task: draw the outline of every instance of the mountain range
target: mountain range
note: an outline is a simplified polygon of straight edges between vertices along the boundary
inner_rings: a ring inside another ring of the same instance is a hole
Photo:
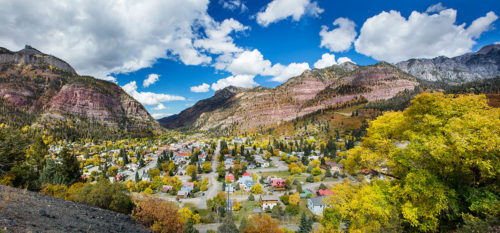
[[[478,51],[451,58],[441,57],[430,59],[412,59],[394,64],[383,62],[368,66],[361,66],[348,62],[320,69],[309,70],[274,88],[257,87],[245,88],[230,86],[218,91],[211,97],[200,101],[178,114],[155,121],[141,104],[126,93],[117,84],[87,76],[81,76],[66,62],[53,56],[45,54],[29,46],[16,52],[0,47],[0,121],[19,126],[28,125],[52,130],[61,136],[92,137],[134,135],[151,135],[162,130],[160,125],[172,129],[190,129],[203,130],[233,128],[244,130],[278,124],[305,116],[331,107],[354,102],[362,103],[388,100],[398,97],[400,93],[428,86],[458,86],[475,81],[492,79],[500,77],[500,44],[484,46]]]
[[[483,47],[478,51],[451,58],[439,57],[432,59],[413,59],[395,64],[382,62],[369,66],[359,66],[350,62],[321,69],[308,70],[299,76],[290,79],[286,82],[274,88],[255,87],[251,88],[241,88],[230,86],[216,92],[213,97],[200,101],[178,114],[164,118],[159,120],[160,124],[168,128],[184,128],[204,130],[230,128],[236,127],[243,130],[278,124],[283,121],[293,120],[329,107],[352,101],[362,101],[366,102],[388,100],[395,97],[404,91],[412,91],[416,88],[423,88],[423,84],[438,87],[459,85],[478,80],[489,79],[500,77],[500,45],[496,44]]]
[[[48,129],[52,129],[62,136],[98,137],[104,135],[115,135],[126,134],[149,135],[161,129],[157,121],[155,121],[141,104],[126,93],[117,84],[87,76],[79,76],[69,64],[58,58],[43,53],[27,45],[24,49],[14,52],[4,48],[0,48],[0,108],[2,112],[0,116],[0,121],[15,125],[23,126],[28,125],[35,127],[42,126]]]

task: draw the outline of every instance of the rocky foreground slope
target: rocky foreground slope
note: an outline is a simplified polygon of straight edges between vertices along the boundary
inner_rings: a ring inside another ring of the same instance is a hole
[[[150,232],[147,228],[137,223],[128,215],[122,214],[77,203],[63,200],[28,191],[0,185],[0,232]]]
[[[159,129],[159,124],[153,119],[142,105],[122,90],[117,84],[85,76],[79,76],[69,64],[59,59],[41,52],[31,47],[27,46],[22,50],[15,53],[4,48],[0,48],[0,110],[0,121],[14,124],[29,125],[42,125],[49,128],[65,126],[76,128],[84,124],[83,130],[91,130],[91,128],[108,127],[113,130],[118,130],[145,135]]]
[[[218,92],[211,98],[201,101],[177,115],[172,117],[161,119],[160,123],[169,128],[175,128],[187,126],[198,129],[205,130],[219,128],[237,127],[243,130],[277,123],[294,119],[331,106],[354,100],[365,100],[370,101],[391,98],[403,90],[413,90],[418,84],[416,79],[388,63],[382,62],[372,66],[359,67],[351,63],[345,63],[341,65],[336,65],[323,69],[317,69],[306,71],[302,75],[290,79],[285,83],[275,88],[266,88],[260,87],[245,89],[229,87]],[[218,103],[215,107],[214,102]]]
[[[500,76],[500,44],[494,44],[483,47],[478,51],[451,58],[442,56],[431,59],[412,59],[395,64],[400,69],[411,74],[416,77],[424,80],[441,82],[454,85],[474,81],[480,79],[488,79],[498,77]]]

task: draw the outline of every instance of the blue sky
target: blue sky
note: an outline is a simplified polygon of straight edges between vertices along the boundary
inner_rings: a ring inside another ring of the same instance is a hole
[[[320,0],[269,0],[261,1],[239,0],[194,0],[150,1],[140,4],[130,0],[123,2],[111,1],[104,3],[98,1],[78,2],[64,4],[56,1],[37,6],[37,1],[17,2],[13,0],[0,0],[3,7],[0,12],[0,30],[7,33],[0,35],[0,46],[15,50],[29,44],[47,53],[53,54],[66,60],[73,65],[80,74],[90,74],[100,78],[116,82],[130,94],[144,104],[148,111],[156,117],[178,113],[199,100],[213,95],[214,91],[230,84],[247,87],[256,86],[274,87],[305,70],[343,62],[348,59],[360,65],[373,64],[381,60],[395,62],[415,57],[453,56],[476,50],[485,45],[500,42],[499,20],[500,2],[491,0],[461,1],[342,1]],[[150,85],[144,85],[149,76]]]

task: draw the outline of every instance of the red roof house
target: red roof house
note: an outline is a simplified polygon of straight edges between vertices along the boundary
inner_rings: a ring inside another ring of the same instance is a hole
[[[320,196],[327,196],[334,195],[334,194],[331,190],[327,189],[323,190],[319,189],[321,190],[318,190],[317,194]]]
[[[229,174],[225,176],[225,180],[230,179],[232,183],[233,182],[235,181],[235,178],[233,174],[231,174],[233,173]]]

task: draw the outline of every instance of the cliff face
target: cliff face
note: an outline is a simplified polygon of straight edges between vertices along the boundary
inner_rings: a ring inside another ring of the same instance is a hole
[[[328,107],[337,104],[363,98],[369,101],[381,99],[389,99],[401,91],[414,88],[418,84],[414,78],[387,63],[380,63],[374,66],[360,67],[353,64],[341,66],[336,65],[323,69],[308,70],[301,75],[290,79],[285,83],[275,88],[266,88],[258,87],[241,91],[224,100],[222,105],[214,106],[207,106],[210,99],[200,101],[190,109],[184,111],[174,118],[165,118],[160,121],[169,128],[175,128],[188,125],[179,125],[178,122],[188,122],[185,118],[192,122],[191,127],[206,130],[218,127],[223,128],[235,126],[241,129],[246,129],[273,124],[282,121],[288,121]],[[197,109],[197,115],[191,115],[192,109]]]
[[[127,94],[117,84],[85,76],[78,76],[70,65],[59,59],[42,53],[32,48],[28,48],[17,52],[13,52],[0,48],[0,101],[2,109],[0,120],[9,121],[9,115],[20,112],[25,115],[21,122],[9,122],[14,124],[29,125],[33,124],[37,125],[41,124],[47,126],[47,123],[56,121],[67,122],[76,122],[85,121],[91,124],[95,123],[127,132],[140,133],[149,133],[160,129],[159,125],[149,114],[143,106]]]
[[[395,64],[400,69],[413,75],[418,78],[429,81],[439,81],[448,84],[459,84],[480,79],[486,79],[498,77],[500,76],[500,45],[498,44],[485,46],[478,51],[451,58],[443,57],[443,56],[431,59],[412,59]]]
[[[72,73],[76,73],[74,69],[70,65],[64,61],[56,57],[49,55],[43,53],[35,49],[30,46],[26,45],[24,49],[17,52],[13,52],[8,50],[4,48],[0,48],[0,63],[6,63],[25,64],[42,65],[46,64],[64,71]]]

